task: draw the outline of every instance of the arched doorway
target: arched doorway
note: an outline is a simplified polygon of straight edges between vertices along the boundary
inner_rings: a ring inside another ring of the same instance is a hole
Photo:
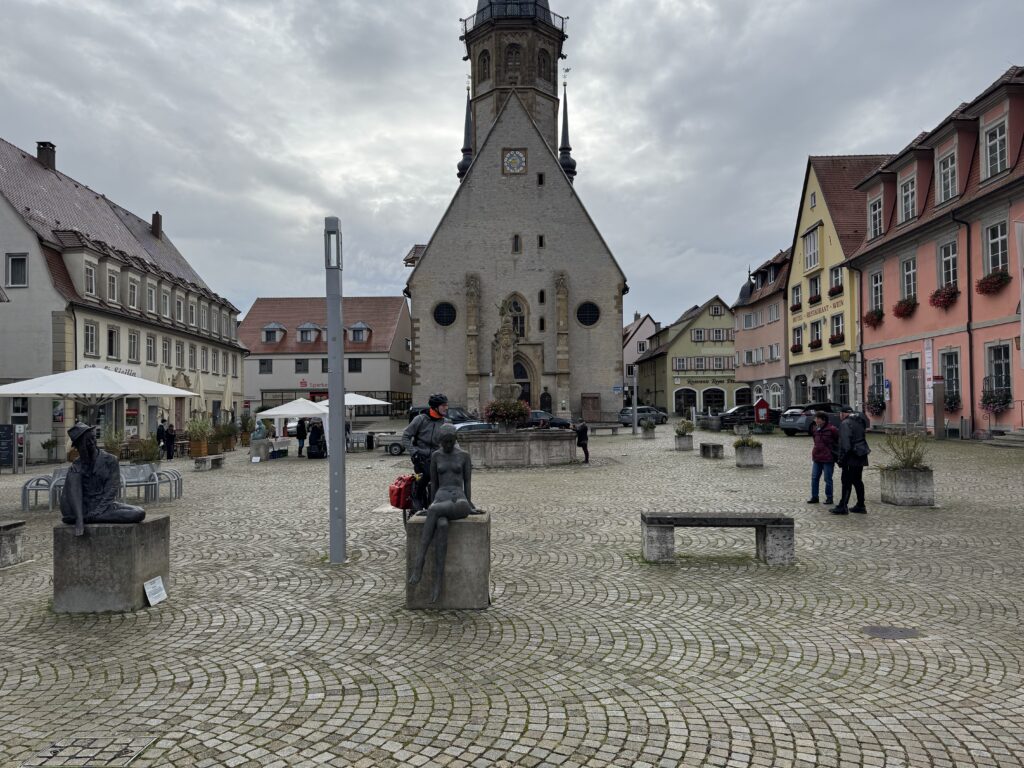
[[[703,412],[712,414],[712,415],[720,413],[725,409],[725,391],[719,388],[710,388],[703,391],[702,396],[702,408]]]
[[[553,403],[551,394],[550,394],[546,387],[540,396],[540,409],[550,413],[553,413],[552,407]]]
[[[675,391],[674,396],[674,409],[676,414],[687,416],[691,413],[691,408],[697,408],[697,394],[695,390],[690,388],[683,388]]]
[[[833,385],[832,389],[834,402],[844,405],[850,405],[850,398],[849,375],[847,371],[843,370],[838,370],[833,375]]]
[[[753,401],[751,397],[751,389],[747,387],[735,390],[734,397],[734,405],[751,405]]]
[[[794,378],[794,405],[802,405],[808,403],[808,381],[806,375],[800,375]]]
[[[770,408],[777,409],[781,409],[783,406],[783,389],[781,385],[777,383],[775,383],[770,386],[768,399]]]
[[[513,373],[515,381],[521,388],[521,392],[519,398],[529,404],[532,409],[533,403],[531,380],[527,366],[522,360],[515,360],[513,367]]]

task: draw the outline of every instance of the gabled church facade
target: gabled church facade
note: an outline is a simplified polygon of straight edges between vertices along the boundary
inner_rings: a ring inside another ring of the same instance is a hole
[[[472,91],[468,94],[463,159],[458,165],[460,185],[427,246],[415,249],[407,261],[413,268],[405,290],[411,301],[413,344],[413,400],[425,403],[430,392],[445,392],[451,401],[480,412],[493,397],[494,343],[504,312],[510,315],[517,336],[513,369],[529,406],[600,421],[621,408],[622,362],[622,297],[627,290],[624,274],[572,186],[576,170],[568,138],[567,106],[563,104],[562,141],[556,156],[558,101],[556,66],[562,55],[565,19],[551,12],[546,1],[516,3],[481,0],[475,15],[464,21],[464,39],[472,69]]]

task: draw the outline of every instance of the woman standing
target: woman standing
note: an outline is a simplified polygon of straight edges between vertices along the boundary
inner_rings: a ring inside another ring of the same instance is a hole
[[[813,440],[812,457],[811,496],[807,503],[812,504],[819,503],[819,488],[821,476],[825,477],[825,503],[833,504],[833,477],[839,442],[839,430],[833,425],[829,423],[827,414],[821,410],[815,413],[814,422],[811,432]]]

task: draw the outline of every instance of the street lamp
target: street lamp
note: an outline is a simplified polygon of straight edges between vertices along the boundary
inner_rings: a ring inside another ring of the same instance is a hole
[[[344,426],[345,408],[345,394],[343,364],[344,360],[344,340],[342,310],[342,235],[339,219],[335,217],[325,217],[324,242],[328,331],[328,392],[331,405],[328,416],[328,446],[334,446],[334,450],[329,450],[329,558],[332,565],[346,563],[346,507],[345,456],[347,445]]]

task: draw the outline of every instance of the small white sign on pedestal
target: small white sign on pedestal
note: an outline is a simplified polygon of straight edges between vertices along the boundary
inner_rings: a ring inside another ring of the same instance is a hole
[[[160,575],[150,580],[144,582],[144,587],[150,606],[154,606],[167,599],[167,595]]]
[[[255,464],[260,463],[261,459],[261,457],[257,456],[251,458],[251,463]]]

